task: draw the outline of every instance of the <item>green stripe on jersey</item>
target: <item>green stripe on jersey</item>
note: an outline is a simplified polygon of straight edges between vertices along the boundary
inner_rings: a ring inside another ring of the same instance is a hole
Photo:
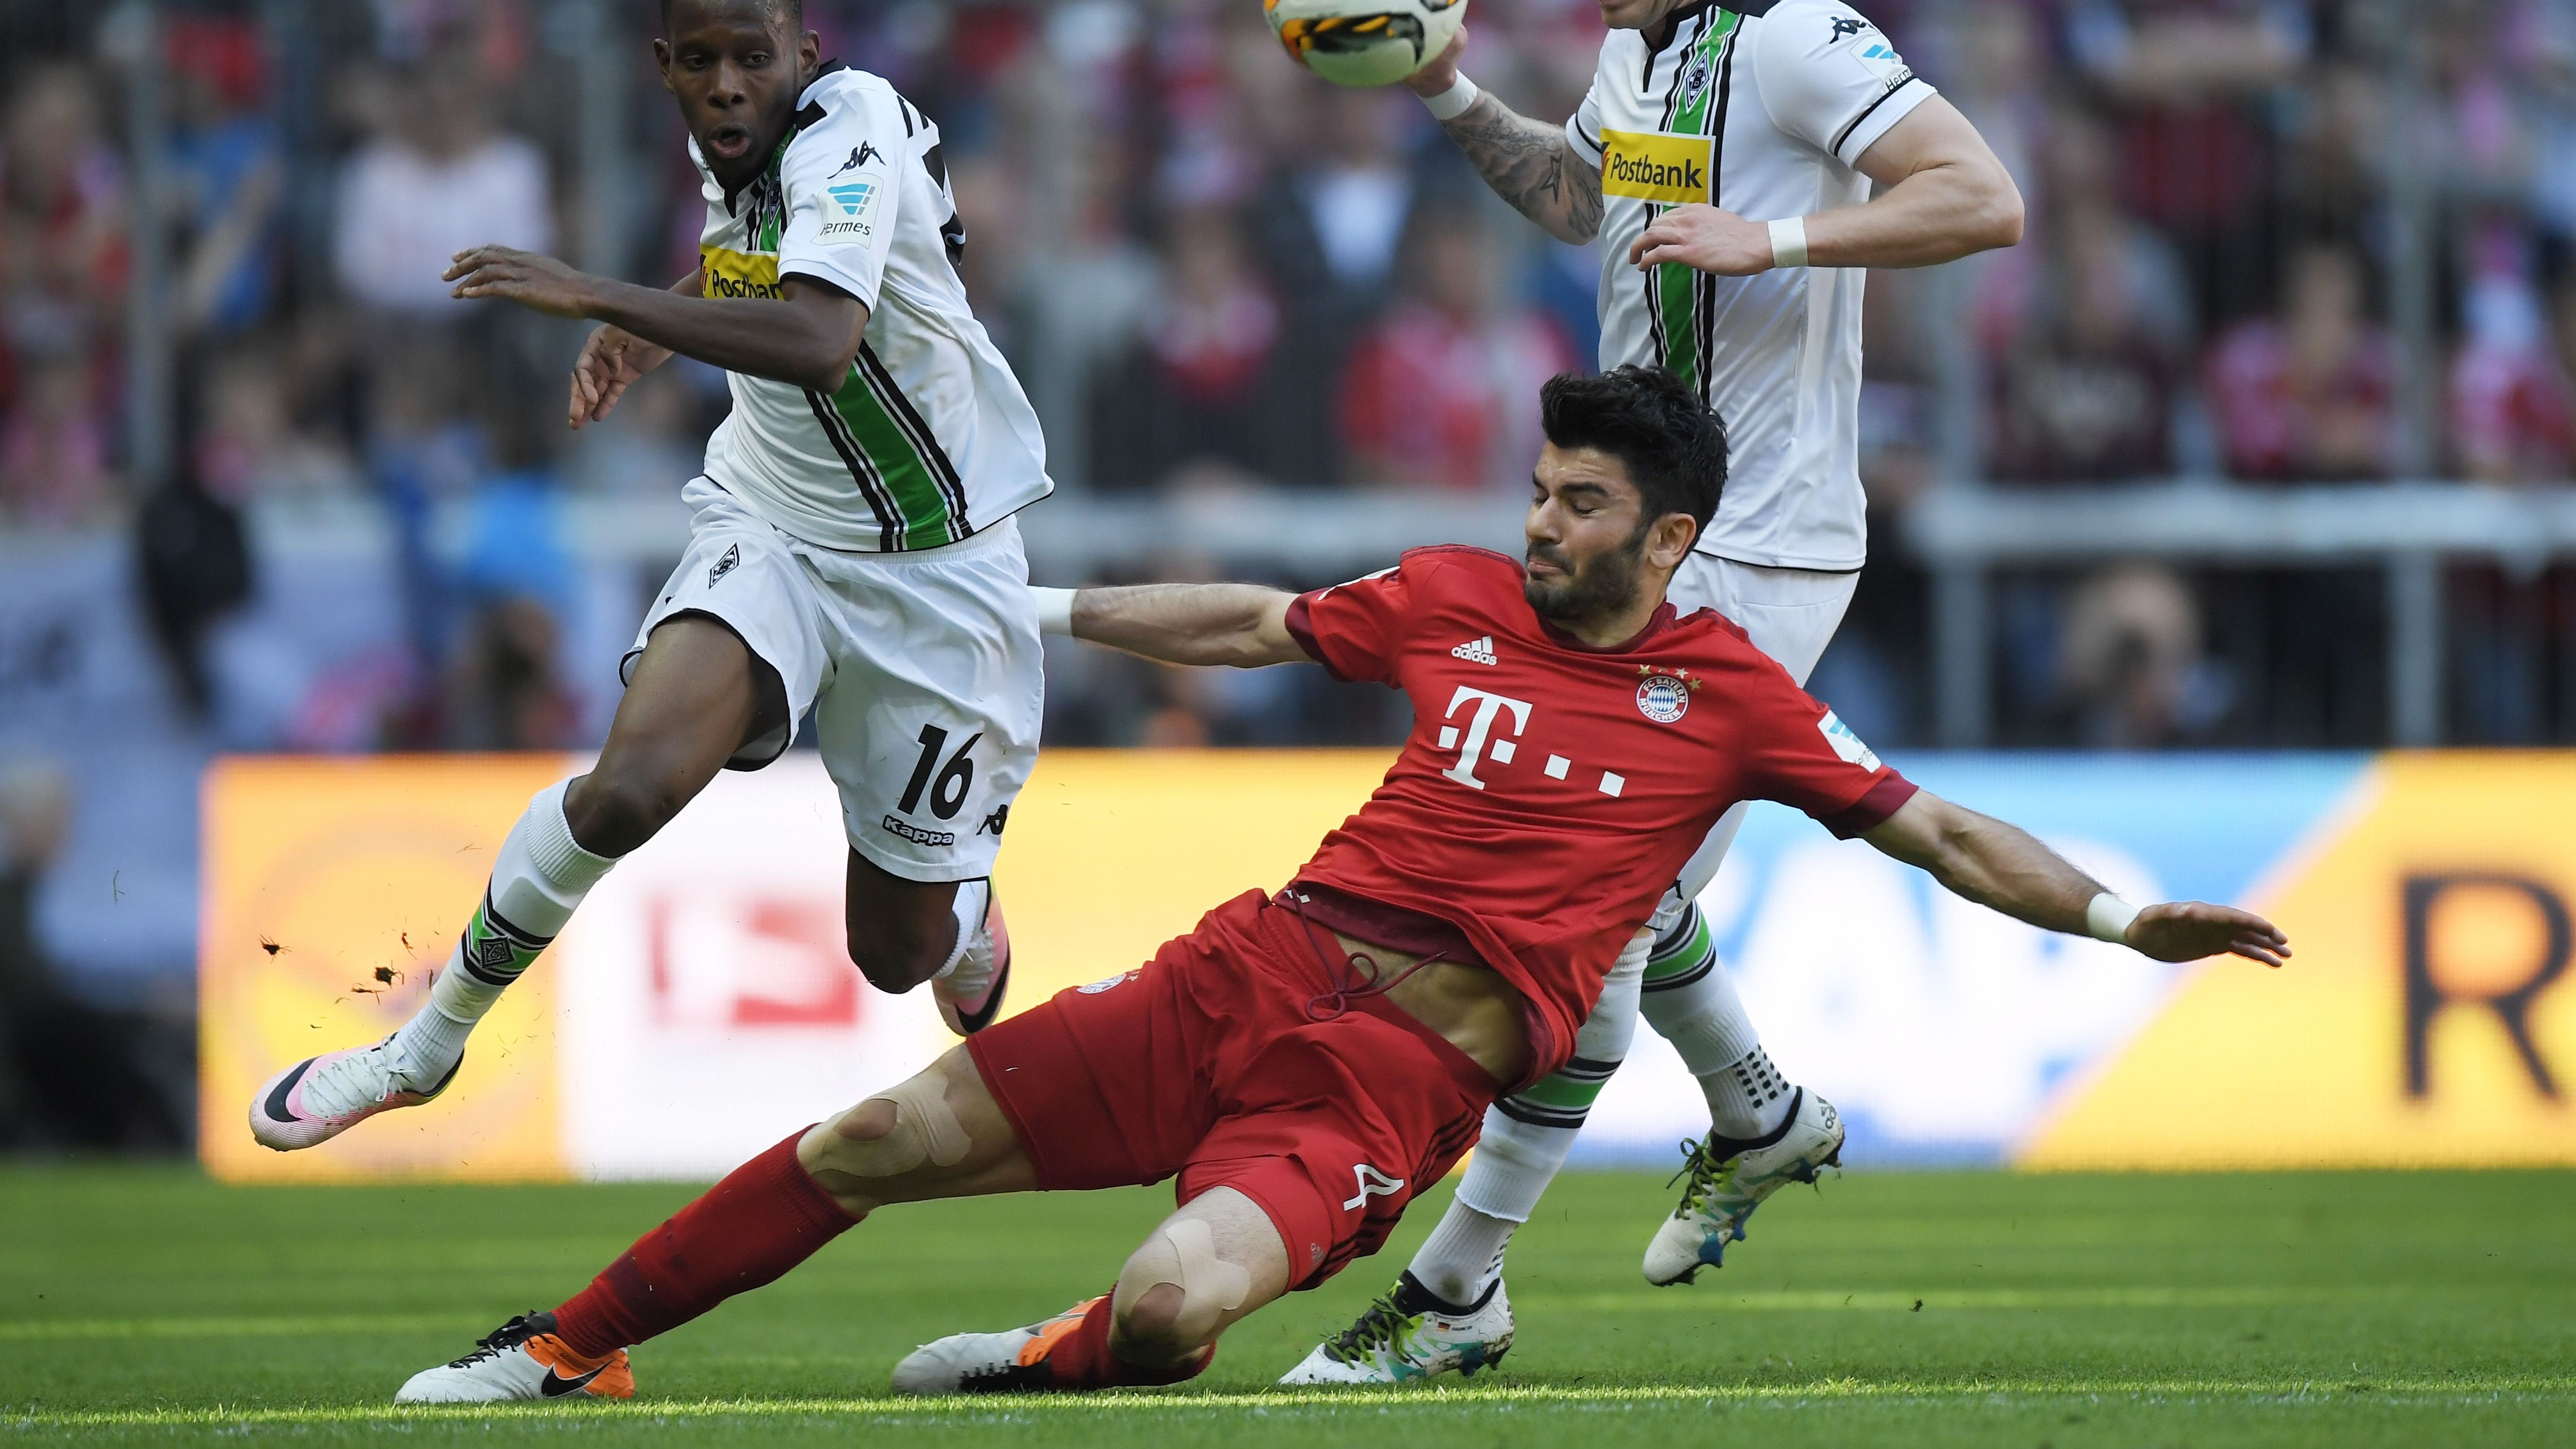
[[[900,550],[936,547],[949,542],[949,511],[931,466],[908,437],[883,400],[878,397],[860,365],[854,364],[842,389],[831,399],[865,458],[881,478],[901,516],[896,522]]]
[[[1697,321],[1700,273],[1684,264],[1666,263],[1657,266],[1656,303],[1664,337],[1664,366],[1695,388],[1703,381]],[[1672,135],[1709,135],[1716,98],[1722,82],[1716,70],[1720,49],[1742,19],[1734,12],[1721,10],[1708,30],[1694,46],[1695,54],[1676,62],[1674,86],[1684,85],[1695,66],[1708,65],[1708,78],[1696,93],[1684,97],[1669,128]],[[1711,202],[1715,201],[1719,157],[1713,153],[1710,178]]]

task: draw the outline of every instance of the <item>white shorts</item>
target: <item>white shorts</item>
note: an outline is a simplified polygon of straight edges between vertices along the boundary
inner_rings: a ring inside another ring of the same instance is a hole
[[[1694,552],[1675,570],[1667,596],[1681,614],[1709,607],[1743,628],[1753,644],[1779,663],[1803,686],[1832,639],[1857,587],[1858,572],[1825,572],[1753,565]],[[1664,932],[1712,881],[1742,823],[1748,806],[1740,803],[1725,814],[1687,864],[1674,890],[1667,894],[1651,925]]]
[[[989,876],[1007,816],[1037,753],[1043,709],[1041,641],[1017,524],[1008,517],[961,542],[925,551],[884,554],[842,552],[807,543],[758,518],[722,487],[701,476],[682,491],[694,514],[690,545],[646,617],[620,671],[628,679],[654,628],[678,614],[703,614],[723,622],[777,675],[785,691],[785,718],[742,747],[728,767],[755,770],[783,753],[809,707],[823,763],[838,789],[851,849],[895,876],[924,883]]]

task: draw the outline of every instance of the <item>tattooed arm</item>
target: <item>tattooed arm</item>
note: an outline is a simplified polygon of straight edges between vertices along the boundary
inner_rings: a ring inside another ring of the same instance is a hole
[[[1599,171],[1572,148],[1561,127],[1520,116],[1488,93],[1480,95],[1468,110],[1441,124],[1496,194],[1556,239],[1573,245],[1590,241],[1601,227],[1603,208]],[[1405,82],[1418,95],[1431,98],[1451,89],[1458,77],[1458,59],[1468,38],[1463,28],[1442,52]]]

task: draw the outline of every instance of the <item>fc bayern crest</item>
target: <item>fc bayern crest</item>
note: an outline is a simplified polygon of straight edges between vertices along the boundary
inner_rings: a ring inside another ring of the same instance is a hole
[[[1658,723],[1669,724],[1679,721],[1687,713],[1690,689],[1683,679],[1667,673],[1655,673],[1644,678],[1637,688],[1636,704],[1645,717]]]

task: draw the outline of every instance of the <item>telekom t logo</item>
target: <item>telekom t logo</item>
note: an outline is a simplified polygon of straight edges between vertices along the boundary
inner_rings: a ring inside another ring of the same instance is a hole
[[[1455,718],[1462,706],[1473,700],[1476,706],[1461,744],[1457,727],[1444,725],[1439,738],[1439,749],[1458,747],[1461,751],[1457,764],[1440,773],[1469,787],[1481,790],[1486,786],[1473,772],[1487,751],[1488,739],[1497,716],[1506,708],[1512,712],[1509,734],[1516,737],[1526,730],[1532,707],[1530,703],[1467,687],[1460,686],[1442,718]],[[1499,763],[1510,763],[1516,748],[1510,739],[1493,741],[1491,756]]]

